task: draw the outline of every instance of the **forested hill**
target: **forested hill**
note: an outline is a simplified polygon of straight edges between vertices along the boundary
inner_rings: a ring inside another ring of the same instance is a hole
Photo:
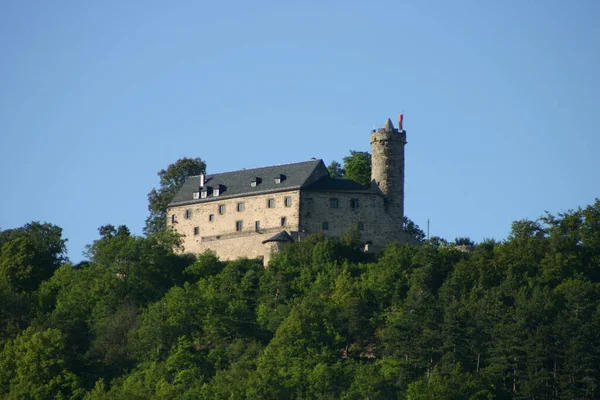
[[[35,223],[0,233],[0,399],[286,399],[600,399],[600,200],[591,205],[562,215],[547,215],[538,221],[516,221],[507,240],[459,246],[435,237],[419,246],[392,244],[376,258],[360,252],[355,230],[339,241],[316,235],[289,245],[265,268],[255,260],[242,259],[224,264],[208,253],[196,257],[172,253],[178,238],[168,231],[137,238],[124,227],[102,226],[99,239],[89,247],[89,261],[73,267],[64,258],[64,239],[58,226]]]

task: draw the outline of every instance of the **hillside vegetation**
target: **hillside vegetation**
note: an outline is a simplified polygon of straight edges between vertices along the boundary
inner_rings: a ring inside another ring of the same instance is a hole
[[[377,257],[360,252],[358,232],[351,230],[340,240],[317,235],[287,246],[265,269],[257,260],[242,259],[222,263],[210,252],[196,257],[172,252],[179,239],[172,231],[151,233],[144,237],[132,236],[126,227],[102,226],[99,237],[88,249],[89,261],[72,266],[64,257],[65,241],[58,226],[36,223],[0,232],[0,399],[284,399],[600,399],[600,199],[592,205],[557,216],[547,214],[538,221],[515,221],[510,235],[504,242],[487,241],[471,245],[467,239],[458,240],[461,246],[434,237],[418,246],[391,244]]]

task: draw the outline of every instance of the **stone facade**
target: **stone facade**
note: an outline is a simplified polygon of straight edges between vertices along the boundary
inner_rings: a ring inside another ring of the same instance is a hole
[[[362,241],[376,246],[383,247],[390,241],[399,238],[395,231],[393,222],[385,210],[384,200],[382,196],[376,193],[371,193],[332,191],[325,192],[317,191],[303,191],[301,195],[300,210],[300,229],[308,233],[322,232],[327,236],[340,237],[351,227],[357,227],[360,233]]]
[[[185,252],[201,253],[209,249],[216,251],[222,261],[243,257],[257,258],[262,257],[268,260],[272,245],[265,245],[261,243],[282,230],[297,232],[299,228],[300,190],[294,190],[246,197],[239,197],[219,199],[218,197],[207,202],[176,207],[169,207],[168,212],[169,224],[178,232],[184,235],[183,247]],[[258,220],[259,225],[258,230],[256,224]]]
[[[377,251],[392,240],[409,241],[402,229],[404,210],[404,147],[406,143],[406,135],[400,118],[399,129],[394,128],[389,118],[383,128],[371,133],[372,166],[371,187],[365,187],[351,180],[331,178],[323,162],[318,160],[188,178],[168,208],[168,224],[175,230],[184,235],[183,247],[186,252],[200,253],[210,249],[215,251],[222,261],[242,257],[263,258],[266,264],[272,254],[280,249],[288,240],[301,240],[306,234],[321,232],[328,236],[341,237],[350,227],[356,227],[361,235],[361,239],[370,251]]]

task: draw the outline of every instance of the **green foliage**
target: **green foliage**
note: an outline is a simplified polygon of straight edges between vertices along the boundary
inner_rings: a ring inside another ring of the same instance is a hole
[[[466,246],[473,247],[475,244],[470,238],[466,237],[458,237],[454,239],[454,244],[458,246]]]
[[[486,241],[474,245],[467,237],[450,242],[434,237],[417,245],[392,243],[375,258],[361,253],[356,230],[349,230],[343,238],[328,238],[320,233],[290,244],[272,258],[266,269],[256,260],[240,259],[223,263],[210,251],[195,257],[172,253],[181,239],[170,230],[136,238],[126,227],[102,226],[99,238],[89,247],[89,261],[76,267],[49,256],[51,277],[19,280],[18,269],[4,269],[0,285],[2,335],[0,339],[0,398],[168,399],[227,398],[270,399],[365,399],[598,399],[600,352],[600,201],[589,206],[555,216],[548,214],[536,221],[517,221],[507,241]],[[43,253],[38,240],[20,232],[0,235],[4,245],[21,265]],[[33,278],[33,269],[22,269]]]
[[[69,352],[64,335],[56,329],[50,329],[43,331],[37,331],[30,327],[14,340],[7,343],[0,354],[0,394],[3,398],[10,399],[37,398],[42,399],[46,398],[61,399],[76,398],[82,395],[83,391],[79,386],[79,378],[69,369],[68,360]]]
[[[51,277],[55,269],[67,260],[65,256],[66,246],[66,239],[62,239],[62,229],[54,225],[46,223],[32,222],[20,228],[0,232],[0,279],[17,291],[34,291],[41,282]]]
[[[218,274],[223,268],[223,263],[219,262],[219,260],[215,252],[211,250],[208,250],[203,253],[198,255],[194,263],[190,265],[184,270],[184,274],[188,275],[196,279],[205,278],[214,275]]]
[[[32,296],[28,293],[17,292],[4,280],[0,279],[0,345],[5,340],[9,338],[13,338],[24,328],[28,326],[32,317],[31,310],[33,305]]]
[[[470,373],[465,373],[460,371],[460,366],[458,365],[447,375],[442,375],[436,368],[424,379],[411,383],[408,388],[406,400],[435,400],[439,399],[456,400],[468,399],[471,400],[490,400],[494,398],[492,386],[482,381],[481,378]]]
[[[163,231],[166,226],[166,210],[168,205],[174,197],[181,186],[185,181],[188,176],[199,175],[206,172],[206,163],[199,158],[182,158],[171,164],[167,168],[157,172],[160,179],[160,186],[158,190],[153,188],[148,195],[148,208],[150,215],[146,220],[144,231],[145,234],[149,234]]]
[[[351,151],[349,156],[343,158],[345,175],[344,178],[351,179],[365,186],[369,186],[371,181],[371,156],[369,152]]]
[[[418,243],[424,240],[426,236],[423,230],[409,218],[405,215],[403,218],[403,230],[417,243]]]
[[[327,168],[329,173],[332,178],[341,178],[345,175],[345,171],[340,163],[336,161],[332,161]]]

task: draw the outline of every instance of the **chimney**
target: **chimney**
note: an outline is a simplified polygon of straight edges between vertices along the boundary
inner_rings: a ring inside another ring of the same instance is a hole
[[[398,130],[401,131],[403,130],[403,114],[399,114],[398,118],[398,122],[399,126],[398,125]]]
[[[205,185],[205,174],[201,174],[200,177],[200,187],[204,187]]]

